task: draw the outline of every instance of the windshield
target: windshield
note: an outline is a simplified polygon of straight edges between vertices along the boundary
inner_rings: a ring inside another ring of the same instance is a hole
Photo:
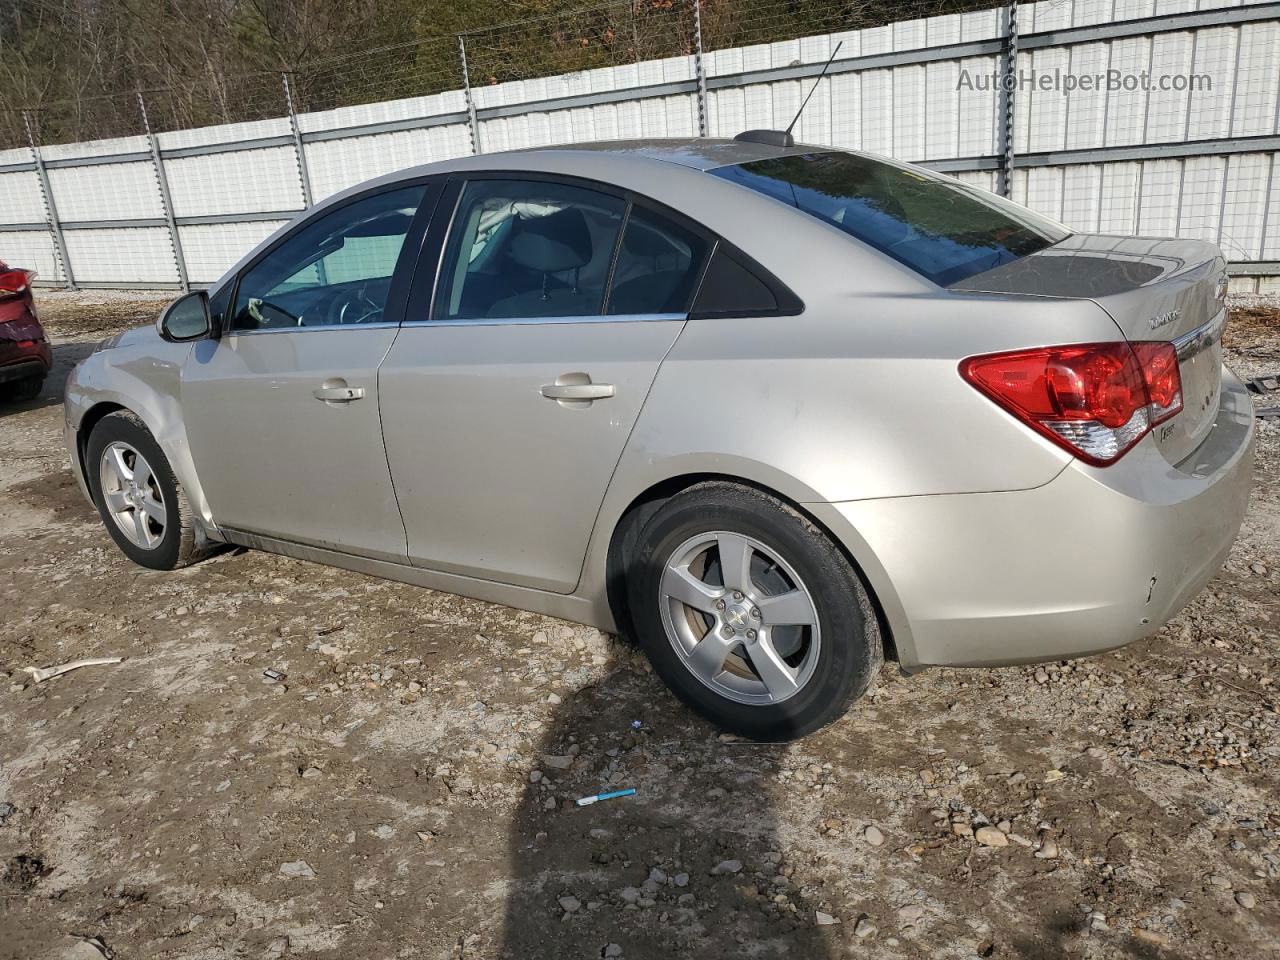
[[[824,152],[755,161],[714,169],[708,172],[782,201],[837,228],[893,258],[943,287],[1035,252],[1068,237],[1068,229],[1021,206],[961,182],[885,160],[841,152]]]

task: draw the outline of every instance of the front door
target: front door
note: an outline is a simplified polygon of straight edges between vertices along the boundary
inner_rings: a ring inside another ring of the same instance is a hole
[[[418,245],[406,238],[420,235],[434,195],[420,183],[366,195],[300,225],[242,274],[221,340],[197,343],[182,371],[183,408],[192,455],[214,519],[220,526],[382,559],[406,559],[405,536],[389,474],[380,426],[377,370],[395,337]]]
[[[682,329],[709,244],[699,234],[621,196],[556,181],[473,179],[463,187],[441,258],[437,293],[430,317],[410,314],[380,371],[383,423],[388,459],[406,526],[411,562],[435,570],[566,593],[576,588],[598,507],[660,364]],[[436,273],[423,264],[418,275]]]

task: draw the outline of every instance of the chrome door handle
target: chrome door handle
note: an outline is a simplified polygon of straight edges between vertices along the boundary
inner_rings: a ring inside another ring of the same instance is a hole
[[[611,384],[589,383],[552,384],[541,386],[541,395],[549,399],[588,401],[613,397],[615,393],[615,386]]]
[[[342,386],[340,387],[324,387],[313,390],[313,395],[316,399],[328,402],[344,403],[363,398],[365,394],[365,388]]]

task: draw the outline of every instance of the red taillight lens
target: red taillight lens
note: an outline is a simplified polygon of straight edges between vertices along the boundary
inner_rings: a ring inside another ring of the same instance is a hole
[[[1171,344],[1122,342],[1039,348],[970,358],[960,362],[960,374],[971,384],[1039,432],[1086,461],[1100,466],[1115,462],[1157,423],[1175,415],[1181,408],[1181,392],[1177,356]]]
[[[0,297],[16,295],[25,291],[36,275],[34,271],[30,271],[18,269],[14,269],[0,272]]]
[[[1169,342],[1140,342],[1132,345],[1142,369],[1152,409],[1152,427],[1176,415],[1183,407],[1179,366],[1176,348]]]

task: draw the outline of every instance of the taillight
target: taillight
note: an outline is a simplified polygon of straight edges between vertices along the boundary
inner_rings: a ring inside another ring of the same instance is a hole
[[[25,291],[28,287],[31,281],[35,279],[37,273],[27,270],[13,269],[0,272],[0,297],[17,295]]]
[[[960,363],[960,373],[967,381],[1025,423],[1085,461],[1101,467],[1115,462],[1158,424],[1182,410],[1181,382],[1176,351],[1171,343],[1150,342],[1130,344],[1121,342],[1040,348],[968,358]]]
[[[1176,415],[1182,408],[1180,372],[1176,349],[1170,342],[1139,342],[1131,345],[1142,368],[1151,406],[1152,427]]]

